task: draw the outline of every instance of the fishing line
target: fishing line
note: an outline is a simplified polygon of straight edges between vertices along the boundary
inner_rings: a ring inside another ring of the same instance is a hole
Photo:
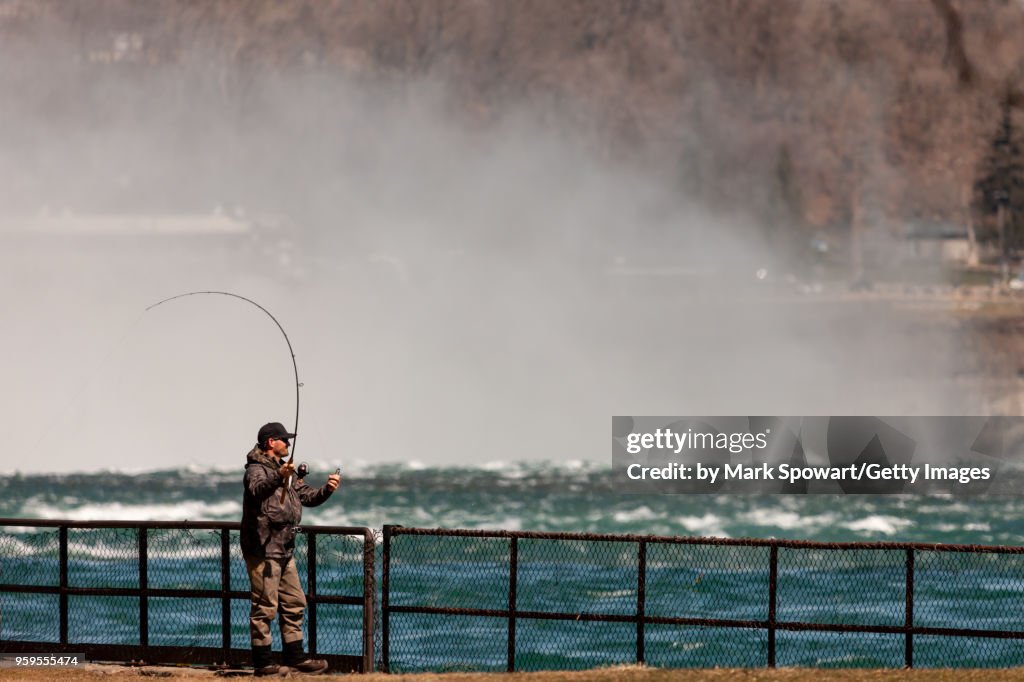
[[[226,296],[241,300],[255,306],[269,317],[275,324],[284,338],[287,345],[293,367],[295,382],[295,418],[292,433],[297,434],[293,437],[289,462],[294,461],[294,456],[297,440],[300,399],[300,389],[302,385],[299,379],[296,360],[293,348],[288,336],[280,322],[263,306],[251,299],[234,293],[222,291],[196,291],[176,295],[157,302],[147,307],[143,313],[171,301],[191,296],[209,294]]]
[[[289,338],[280,322],[264,307],[251,299],[230,292],[216,291],[197,291],[177,295],[164,299],[145,308],[132,323],[126,326],[119,339],[113,344],[96,365],[102,370],[109,366],[114,356],[120,354],[148,311],[167,302],[193,295],[208,294],[228,296],[244,301],[258,308],[273,321],[285,339],[292,362],[296,388],[295,393],[295,420],[292,432],[297,434],[300,405],[300,389],[303,385],[299,380],[295,355]],[[43,429],[31,449],[37,452],[54,430],[53,425],[60,425],[68,421],[68,416],[74,407],[80,403],[83,396],[93,382],[95,371],[80,381],[76,389],[70,393],[69,397],[54,419],[47,421],[52,427]],[[298,436],[293,439],[290,461],[294,460],[294,454]]]

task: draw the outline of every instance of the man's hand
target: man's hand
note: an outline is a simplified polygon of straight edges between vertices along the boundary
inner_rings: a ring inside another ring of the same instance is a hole
[[[278,471],[279,476],[284,480],[287,481],[289,477],[293,476],[295,473],[295,465],[291,462],[285,462]]]
[[[328,491],[332,492],[337,489],[340,484],[341,477],[339,473],[334,473],[329,476],[326,485]]]

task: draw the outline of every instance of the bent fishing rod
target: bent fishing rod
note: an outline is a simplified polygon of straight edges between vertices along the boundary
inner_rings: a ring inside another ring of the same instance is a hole
[[[196,295],[221,295],[231,297],[248,303],[256,307],[268,316],[276,325],[286,342],[293,367],[295,382],[295,418],[294,423],[292,445],[288,463],[293,464],[297,439],[300,401],[300,389],[302,385],[299,379],[296,360],[293,348],[288,336],[280,322],[264,307],[251,299],[234,293],[222,291],[194,291],[173,296],[162,300],[147,307],[144,312],[148,311],[170,301]],[[282,502],[287,491],[291,484],[293,479],[290,475],[281,493]]]

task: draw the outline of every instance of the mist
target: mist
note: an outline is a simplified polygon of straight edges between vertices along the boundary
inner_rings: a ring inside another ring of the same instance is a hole
[[[240,467],[263,422],[295,422],[295,382],[286,344],[272,321],[251,305],[223,296],[188,296],[143,313],[160,299],[195,290],[223,290],[251,298],[272,312],[289,334],[302,383],[296,458],[333,465],[385,462],[461,465],[527,459],[608,461],[610,417],[616,414],[914,415],[983,413],[987,405],[953,381],[965,368],[957,322],[940,314],[910,317],[886,304],[803,297],[786,285],[794,256],[765,241],[756,220],[741,213],[714,214],[687,198],[672,173],[607,152],[567,109],[526,103],[477,117],[456,107],[452,84],[439,79],[369,81],[314,69],[250,75],[242,98],[224,96],[220,75],[161,68],[104,71],[78,79],[71,51],[15,55],[5,78],[22,73],[25,96],[3,104],[2,217],[6,390],[0,399],[15,453],[0,471],[39,472]],[[183,234],[33,233],[26,225],[73,223],[82,216],[153,216],[229,217],[259,229],[250,239],[185,230]]]

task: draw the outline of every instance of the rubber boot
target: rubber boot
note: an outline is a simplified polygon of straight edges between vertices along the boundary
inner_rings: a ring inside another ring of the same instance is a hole
[[[254,676],[269,676],[278,675],[280,671],[280,666],[272,661],[271,645],[263,646],[252,646]]]
[[[324,660],[310,658],[304,654],[303,640],[295,640],[297,641],[284,643],[283,648],[283,664],[293,671],[300,673],[313,675],[325,673],[328,667],[328,663]]]

